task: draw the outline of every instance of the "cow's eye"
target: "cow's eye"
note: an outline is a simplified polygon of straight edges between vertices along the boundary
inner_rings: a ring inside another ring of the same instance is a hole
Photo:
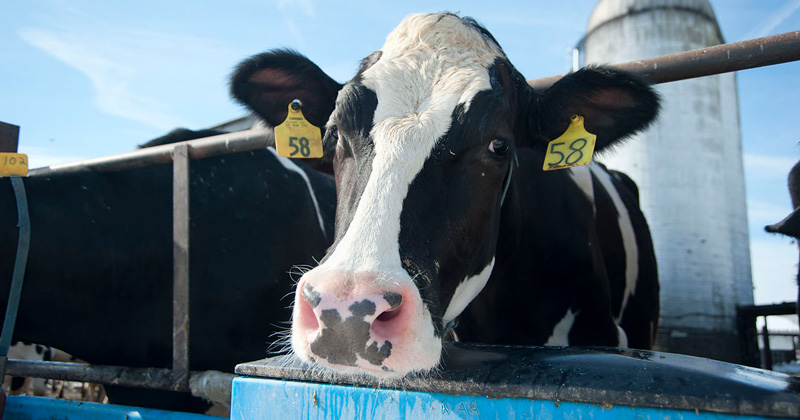
[[[489,147],[488,146],[489,151],[497,155],[502,155],[506,153],[509,147],[508,141],[501,139],[495,139],[490,142]]]
[[[328,131],[332,139],[338,142],[339,137],[338,128],[338,127],[334,125],[329,128]]]

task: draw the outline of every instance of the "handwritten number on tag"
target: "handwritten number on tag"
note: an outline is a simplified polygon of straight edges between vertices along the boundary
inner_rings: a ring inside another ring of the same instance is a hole
[[[311,154],[311,150],[309,146],[309,140],[305,137],[289,137],[289,145],[294,150],[290,153],[290,157],[296,156],[299,152],[302,157],[307,157]]]
[[[559,146],[565,146],[568,142],[554,142],[550,144],[550,153],[559,156],[559,160],[555,162],[549,162],[548,167],[554,167],[564,165],[572,165],[580,161],[584,157],[583,150],[589,142],[583,138],[577,138],[579,139],[572,140],[566,148]],[[569,151],[572,151],[567,154],[564,154]]]
[[[25,161],[24,157],[6,156],[4,156],[3,159],[2,164],[5,165],[22,165],[20,166],[27,165]]]
[[[577,115],[572,115],[570,124],[562,135],[548,142],[544,162],[542,169],[546,171],[563,169],[590,164],[593,156],[597,136],[587,131],[584,126],[584,120],[583,116]]]

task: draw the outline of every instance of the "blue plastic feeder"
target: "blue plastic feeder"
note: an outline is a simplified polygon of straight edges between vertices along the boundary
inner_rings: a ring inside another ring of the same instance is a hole
[[[445,349],[444,368],[430,377],[378,382],[371,377],[349,378],[329,372],[314,372],[294,359],[279,357],[238,365],[235,372],[243,376],[233,381],[232,419],[523,419],[727,419],[800,418],[800,379],[777,373],[701,358],[659,352],[605,348],[502,347],[459,344],[448,344]]]

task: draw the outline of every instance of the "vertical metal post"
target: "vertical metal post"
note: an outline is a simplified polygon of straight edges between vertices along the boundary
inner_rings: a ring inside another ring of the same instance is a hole
[[[0,152],[7,153],[13,153],[17,152],[18,146],[19,130],[19,126],[14,125],[2,122],[0,122]]]
[[[755,367],[761,367],[761,359],[758,344],[758,330],[756,324],[757,315],[754,315],[754,306],[737,306],[737,330],[739,335],[740,353],[742,356],[740,363],[746,366]]]
[[[762,329],[762,335],[764,354],[764,369],[769,370],[773,370],[773,364],[769,337],[769,333],[767,325],[767,318],[765,315],[764,320],[764,325]]]
[[[189,146],[185,144],[178,144],[173,151],[173,300],[173,369],[177,386],[188,390],[189,372],[189,228]]]

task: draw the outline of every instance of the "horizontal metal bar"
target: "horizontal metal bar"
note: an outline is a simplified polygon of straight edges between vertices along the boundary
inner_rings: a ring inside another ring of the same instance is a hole
[[[168,369],[144,368],[135,368],[56,362],[29,361],[8,359],[6,375],[21,377],[30,377],[59,380],[97,383],[105,385],[116,385],[152,389],[185,392],[191,392],[192,395],[212,401],[230,402],[230,395],[231,383],[235,375],[216,371],[189,371],[189,381],[184,384],[175,382],[175,373]]]
[[[800,30],[782,34],[745,41],[733,43],[614,65],[614,67],[630,71],[653,83],[662,83],[800,60]],[[156,164],[170,163],[174,145],[163,145],[122,154],[29,170],[29,175],[34,176],[47,174],[56,171],[60,172],[80,170],[109,171],[135,168]],[[256,129],[188,141],[192,148],[190,158],[194,159],[229,153],[256,149],[274,144],[273,132]],[[538,89],[546,88],[565,75],[556,75],[527,81],[530,85]]]
[[[796,333],[788,332],[779,332],[769,331],[768,334],[771,337],[775,336],[788,337],[800,337],[800,334]],[[762,334],[760,331],[758,334],[760,337]]]
[[[780,304],[758,305],[752,305],[738,306],[737,309],[738,313],[742,316],[756,317],[761,316],[793,315],[796,313],[797,304],[793,302],[785,302]]]
[[[657,84],[777,64],[800,60],[800,30],[776,35],[733,43],[725,44],[647,59],[612,65],[613,67],[631,72],[652,83]],[[558,75],[530,80],[528,84],[537,89],[545,89],[565,75]]]
[[[61,173],[88,170],[100,172],[139,168],[155,164],[166,164],[172,162],[172,154],[176,143],[141,149],[126,153],[33,169],[29,171],[29,176],[39,176],[46,175],[56,172]],[[190,146],[190,159],[195,159],[230,153],[252,150],[274,145],[274,137],[271,130],[253,129],[183,142]]]
[[[8,359],[6,375],[22,377],[31,377],[71,381],[90,382],[108,385],[115,385],[175,391],[189,392],[188,384],[176,383],[173,371],[169,369],[143,368],[133,368],[114,366],[93,365],[76,363],[29,361]]]

